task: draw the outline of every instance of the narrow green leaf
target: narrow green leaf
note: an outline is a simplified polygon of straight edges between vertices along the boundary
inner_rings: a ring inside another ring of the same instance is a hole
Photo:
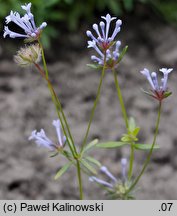
[[[65,164],[56,174],[54,178],[56,180],[60,177],[69,169],[72,164],[72,162],[68,162],[70,163]]]
[[[52,154],[51,153],[50,157],[54,157],[58,155],[59,153],[60,152],[56,152]]]
[[[93,69],[100,69],[102,67],[100,65],[96,64],[87,64],[87,66]]]
[[[83,166],[89,170],[92,174],[96,175],[97,173],[97,172],[94,167],[91,166],[86,160],[82,159],[81,162]]]
[[[126,53],[128,48],[128,46],[125,46],[122,52],[121,52],[117,62],[118,64],[120,62]]]
[[[86,157],[85,158],[85,159],[94,164],[100,168],[101,167],[101,163],[99,161],[92,157],[88,156]]]
[[[67,137],[67,141],[68,141],[74,153],[76,151],[74,150],[74,148],[75,150],[74,145],[69,137]]]
[[[63,152],[61,153],[65,154],[63,155],[69,159],[72,159],[73,157],[71,153],[69,151],[63,150]]]
[[[165,98],[169,97],[172,93],[173,92],[165,92],[164,95]]]
[[[137,126],[132,132],[132,134],[136,137],[138,134],[140,130],[139,126],[138,128]]]
[[[141,88],[141,91],[147,95],[153,97],[153,94],[151,92],[145,91],[145,90]]]
[[[31,38],[24,39],[24,43],[30,43],[36,40],[37,39],[35,39],[31,37]]]
[[[129,131],[134,131],[136,127],[136,123],[134,118],[132,117],[131,116],[128,123],[130,124],[128,124],[129,128]]]
[[[113,148],[120,147],[124,145],[127,145],[129,143],[123,142],[118,141],[120,142],[114,142],[110,141],[110,142],[99,143],[95,146],[98,148]]]
[[[129,142],[133,141],[132,140],[129,135],[126,134],[125,133],[121,139],[121,141],[125,143]]]
[[[98,139],[94,139],[93,141],[86,145],[84,149],[83,148],[83,152],[85,152],[92,148],[98,143]]]
[[[137,143],[139,144],[134,144],[135,149],[140,150],[150,150],[152,146],[152,144],[141,144]],[[153,148],[154,149],[159,149],[160,148],[159,145],[155,144]]]

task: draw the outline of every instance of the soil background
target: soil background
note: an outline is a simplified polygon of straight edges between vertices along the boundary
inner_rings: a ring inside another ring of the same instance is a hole
[[[79,199],[76,174],[73,168],[59,180],[55,182],[53,178],[56,172],[66,161],[61,157],[49,158],[48,150],[37,147],[35,143],[27,141],[32,130],[44,128],[47,136],[56,141],[56,135],[51,121],[57,118],[46,84],[42,79],[39,74],[33,67],[24,69],[18,67],[13,61],[13,55],[22,44],[22,40],[9,40],[0,38],[0,44],[0,170],[0,199]],[[140,92],[140,88],[149,89],[149,84],[139,72],[145,67],[153,71],[158,71],[159,68],[166,67],[174,68],[174,72],[170,74],[168,85],[173,94],[163,102],[163,108],[159,134],[157,139],[160,149],[154,152],[150,165],[136,188],[136,199],[177,199],[177,193],[177,105],[177,47],[176,43],[177,33],[177,28],[154,18],[143,19],[139,22],[139,18],[127,17],[123,19],[123,26],[118,38],[122,41],[122,46],[129,45],[128,51],[118,68],[118,74],[122,91],[129,116],[134,116],[141,129],[139,138],[141,143],[152,143],[158,102]],[[94,101],[99,80],[100,72],[89,68],[86,64],[91,63],[90,56],[95,51],[86,49],[88,39],[85,34],[87,27],[83,25],[81,32],[70,34],[62,33],[60,37],[54,41],[51,49],[46,51],[47,58],[51,81],[62,103],[76,143],[79,147],[83,139],[92,106]],[[97,138],[102,141],[119,140],[125,129],[111,71],[107,72],[104,81],[100,99],[89,135],[89,141]],[[123,157],[129,157],[129,148],[125,147],[120,149],[106,150],[96,150],[89,153],[101,161],[115,176],[120,177],[121,168],[119,160]],[[96,185],[88,180],[88,176],[83,176],[85,199],[106,199],[104,192]],[[135,157],[134,177],[138,174],[142,164],[148,154],[137,150]]]

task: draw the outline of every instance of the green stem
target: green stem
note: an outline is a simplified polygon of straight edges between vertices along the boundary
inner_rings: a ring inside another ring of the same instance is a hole
[[[63,110],[60,102],[58,98],[56,96],[56,100],[59,107],[59,109],[61,113],[65,123],[68,133],[72,143],[75,153],[77,154],[77,152],[74,142],[70,129],[68,124],[67,121],[66,117]],[[57,111],[58,113],[58,108]]]
[[[131,147],[130,160],[129,165],[128,178],[130,180],[132,176],[133,171],[134,157],[134,148],[133,144],[135,143],[131,143]]]
[[[60,102],[48,78],[49,76],[48,70],[45,58],[44,50],[42,44],[40,40],[38,40],[39,44],[41,48],[42,54],[42,58],[44,67],[45,75],[43,72],[39,66],[40,65],[35,64],[35,65],[38,69],[42,75],[46,80],[48,84],[49,91],[50,91],[53,102],[56,108],[57,113],[61,123],[63,131],[67,139],[69,139],[68,138],[67,133],[68,131],[68,133],[72,143],[72,147],[69,140],[68,141],[68,144],[70,149],[73,156],[77,162],[77,169],[79,188],[80,194],[80,198],[82,201],[83,197],[82,181],[81,174],[80,163],[78,159],[76,159],[78,155],[74,141],[66,118]],[[61,112],[65,125],[64,127],[64,125],[61,117],[60,112]],[[65,127],[66,125],[67,131],[66,133],[65,128]],[[59,109],[58,111],[58,107],[59,105]]]
[[[44,68],[44,70],[46,74],[47,80],[49,76],[48,74],[48,70],[45,58],[44,50],[42,44],[40,40],[38,40],[39,46],[41,47],[42,57]]]
[[[122,112],[122,113],[125,123],[127,129],[128,131],[128,121],[127,114],[124,103],[121,91],[119,84],[118,78],[115,70],[113,68],[112,71],[114,75],[114,80],[117,92],[118,97],[119,99]]]
[[[71,133],[70,128],[69,126],[63,110],[60,102],[57,96],[56,99],[56,100],[58,104],[60,112],[61,112],[64,122],[68,132],[70,138],[75,152],[77,155],[77,152],[76,147],[75,147],[73,138]],[[46,76],[46,77],[48,81],[48,77],[49,75],[48,70],[45,58],[44,50],[42,44],[40,40],[38,40],[38,42],[41,48],[42,53],[42,57],[44,68],[44,69]],[[51,93],[51,85],[48,84],[48,87]]]
[[[125,122],[125,126],[126,126],[128,132],[128,119],[127,114],[124,103],[121,90],[120,87],[118,78],[115,70],[113,69],[112,69],[114,76],[114,80],[117,92],[117,95],[119,99],[122,112],[123,117]],[[133,171],[134,155],[134,147],[132,142],[131,144],[130,160],[129,164],[128,179],[130,180],[132,176]]]
[[[114,75],[114,80],[117,92],[117,95],[119,99],[122,112],[122,113],[125,123],[127,131],[129,130],[128,119],[127,114],[124,103],[120,87],[117,75],[115,70],[113,68],[112,71]],[[131,144],[131,150],[129,164],[128,179],[130,180],[132,176],[133,171],[134,157],[134,147],[132,142]]]
[[[142,169],[140,173],[133,183],[128,190],[127,189],[126,195],[134,188],[139,181],[141,177],[144,173],[144,172],[150,161],[153,151],[154,145],[155,145],[158,132],[159,128],[160,119],[161,113],[161,109],[162,105],[161,102],[159,102],[158,113],[156,124],[156,126],[154,136],[153,142],[150,150],[144,164]]]
[[[92,108],[90,117],[86,132],[85,136],[83,140],[82,146],[81,147],[81,152],[80,150],[81,154],[86,144],[88,136],[92,121],[94,116],[95,110],[97,106],[98,101],[99,101],[101,89],[102,84],[105,72],[106,66],[106,64],[104,64],[102,71],[100,80],[99,85],[97,91],[96,98],[94,102],[94,104]]]
[[[64,124],[59,111],[58,108],[57,99],[58,99],[54,90],[49,80],[46,76],[44,72],[40,67],[38,64],[34,63],[34,64],[44,79],[47,81],[50,93],[51,93],[52,100],[55,106],[57,114],[60,120],[61,124],[64,134],[66,137],[67,139],[68,137],[68,136],[64,126]],[[77,156],[77,152],[74,151],[68,139],[68,144],[74,158],[75,157]]]
[[[54,90],[49,80],[46,76],[44,72],[40,67],[39,65],[34,63],[34,64],[44,79],[47,81],[48,85],[52,98],[54,104],[56,108],[56,111],[60,120],[64,134],[66,137],[67,138],[68,138],[67,133],[66,133],[62,118],[61,117],[60,113],[58,109],[58,102],[60,107],[61,106]],[[77,158],[78,154],[76,150],[75,145],[71,145],[69,139],[68,141],[68,145],[70,149],[73,156],[77,163],[77,171],[79,187],[80,195],[80,199],[83,199],[83,195],[82,182],[81,174],[80,163],[78,159]],[[72,146],[75,148],[73,150]]]
[[[77,170],[78,180],[80,195],[80,200],[83,200],[83,190],[82,187],[83,189],[82,185],[82,181],[81,172],[80,163],[78,159],[77,160]]]

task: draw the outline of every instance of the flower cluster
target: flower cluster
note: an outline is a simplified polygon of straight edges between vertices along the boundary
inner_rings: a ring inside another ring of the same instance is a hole
[[[172,93],[170,92],[169,92],[167,87],[168,75],[173,69],[171,68],[168,69],[166,68],[159,69],[159,71],[163,73],[163,79],[162,77],[161,82],[160,86],[158,81],[157,74],[158,73],[154,72],[150,73],[148,69],[145,68],[141,71],[140,72],[146,77],[150,84],[152,89],[151,90],[150,94],[149,92],[148,94],[158,100],[161,101],[165,98],[169,96]]]
[[[11,11],[10,14],[6,18],[6,24],[8,24],[11,22],[15,23],[17,25],[24,30],[25,34],[22,34],[14,32],[10,30],[9,30],[8,26],[5,26],[4,31],[4,36],[5,38],[8,34],[10,36],[8,37],[14,38],[18,37],[27,38],[33,40],[37,40],[39,37],[43,28],[44,28],[48,25],[46,24],[48,23],[44,22],[38,27],[36,27],[36,25],[34,21],[34,17],[32,13],[31,12],[31,3],[30,3],[26,5],[21,5],[22,9],[26,11],[26,14],[22,17],[20,17],[20,13]]]
[[[127,191],[129,187],[129,183],[127,179],[127,160],[126,158],[122,158],[121,161],[121,179],[117,179],[107,168],[108,167],[102,166],[100,169],[101,172],[107,176],[110,180],[109,182],[106,181],[96,177],[97,176],[92,176],[88,179],[92,182],[95,182],[102,186],[107,190],[110,195],[117,199],[123,199],[126,194],[126,190]]]
[[[108,14],[104,17],[105,16],[100,17],[106,22],[101,21],[99,25],[99,27],[97,24],[93,24],[93,28],[95,32],[97,35],[97,37],[94,36],[91,31],[86,31],[87,36],[91,38],[92,40],[88,42],[88,48],[94,48],[96,52],[97,52],[99,56],[92,55],[91,58],[93,61],[100,65],[106,65],[107,68],[115,68],[118,62],[119,54],[120,56],[119,49],[119,48],[121,44],[120,40],[115,42],[115,38],[116,36],[120,31],[120,27],[122,23],[122,22],[119,18],[116,22],[116,24],[114,30],[110,37],[110,25],[112,21],[116,19],[116,17],[112,17]]]
[[[55,143],[49,139],[46,135],[44,130],[42,129],[41,128],[40,132],[35,131],[37,130],[32,131],[31,136],[30,135],[29,140],[34,140],[37,145],[42,146],[52,151],[57,150],[59,150],[64,147],[64,146],[66,142],[66,138],[67,137],[63,136],[61,129],[61,124],[59,118],[58,120],[54,120],[53,122],[53,126],[55,127],[58,139],[58,141],[59,142]]]

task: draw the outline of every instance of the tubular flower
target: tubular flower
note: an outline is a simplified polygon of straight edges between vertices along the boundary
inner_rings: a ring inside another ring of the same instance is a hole
[[[32,40],[37,40],[39,37],[43,28],[44,28],[48,25],[46,24],[48,23],[44,22],[38,27],[36,27],[36,25],[34,21],[34,17],[32,13],[31,12],[31,3],[30,3],[26,5],[21,5],[22,9],[26,11],[26,14],[22,17],[19,16],[21,15],[17,12],[10,11],[10,15],[7,16],[5,21],[7,25],[8,24],[11,22],[15,23],[17,25],[24,30],[25,34],[22,34],[14,32],[10,30],[9,30],[8,26],[5,26],[4,29],[4,35],[2,36],[7,37],[5,36],[9,35],[9,37],[14,38],[18,37],[25,38]]]
[[[98,64],[103,66],[106,63],[107,68],[111,68],[115,67],[118,62],[119,52],[119,48],[121,44],[121,42],[119,41],[115,41],[115,38],[120,31],[120,27],[122,23],[122,22],[119,18],[116,22],[115,28],[110,36],[110,26],[112,21],[118,18],[114,17],[111,17],[108,13],[105,17],[103,16],[100,18],[104,19],[104,23],[102,20],[99,24],[99,27],[97,24],[93,24],[93,28],[97,36],[94,36],[91,31],[87,31],[86,33],[89,38],[91,38],[91,41],[88,41],[88,48],[94,48],[98,55],[98,56],[93,55],[91,56],[91,60],[92,60]]]
[[[144,92],[151,96],[160,101],[161,101],[165,98],[171,95],[171,92],[169,92],[167,87],[168,75],[174,69],[170,68],[169,69],[165,68],[159,69],[159,71],[163,73],[163,78],[161,79],[161,83],[159,84],[157,76],[157,73],[155,72],[150,73],[148,69],[145,68],[141,71],[140,72],[146,77],[150,84],[152,89],[151,88],[151,92]]]
[[[112,195],[116,198],[120,199],[124,198],[124,196],[129,187],[129,183],[127,180],[127,160],[126,158],[122,158],[121,161],[121,179],[117,179],[105,166],[102,166],[100,169],[101,172],[107,176],[110,180],[109,182],[106,181],[96,177],[97,176],[93,176],[89,177],[89,179],[91,182],[95,182],[101,186],[102,186],[108,191],[110,195]]]
[[[61,125],[59,120],[54,120],[53,122],[53,126],[55,127],[57,135],[58,141],[59,142],[55,143],[49,139],[46,135],[44,130],[42,129],[41,128],[40,132],[35,131],[37,130],[32,131],[31,136],[30,135],[29,140],[34,140],[37,145],[44,147],[52,151],[57,150],[58,150],[64,147],[66,141],[66,137],[64,136],[63,135],[61,129]]]

